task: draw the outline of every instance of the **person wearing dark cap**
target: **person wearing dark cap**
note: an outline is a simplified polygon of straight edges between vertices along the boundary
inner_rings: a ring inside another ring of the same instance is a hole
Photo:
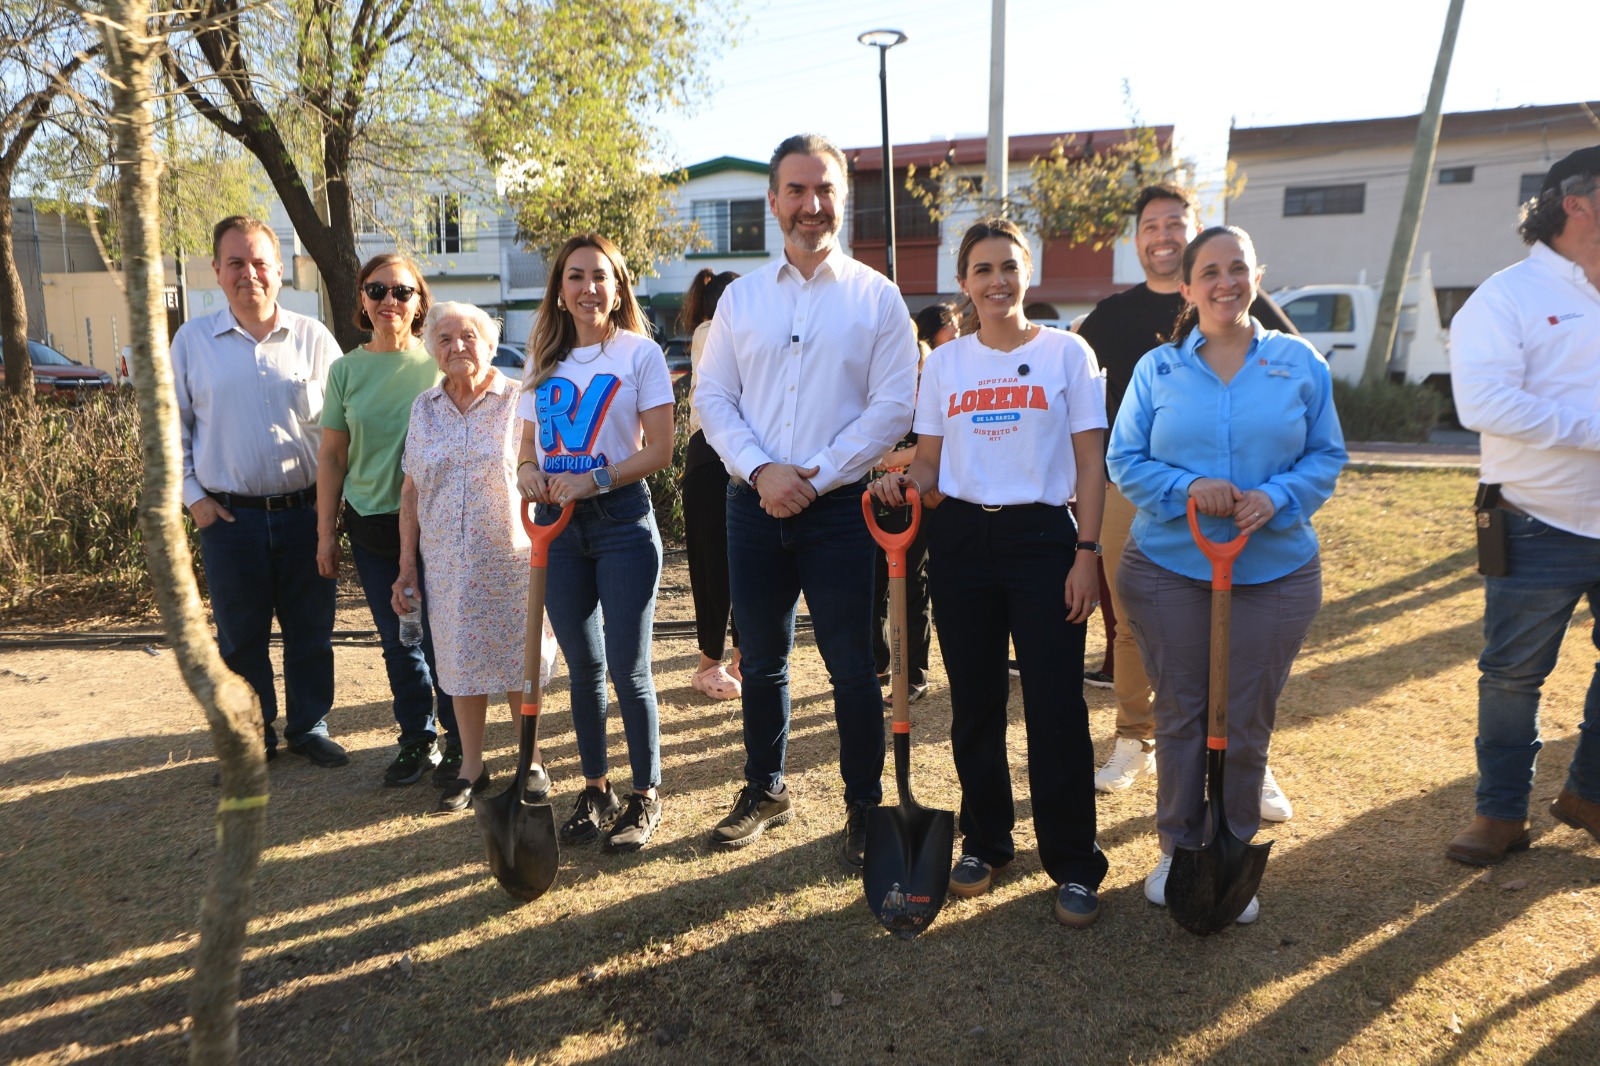
[[[1531,250],[1525,259],[1487,279],[1465,303],[1451,324],[1452,387],[1461,424],[1480,433],[1481,475],[1478,510],[1480,568],[1485,574],[1484,648],[1479,660],[1476,815],[1446,848],[1449,858],[1473,865],[1490,865],[1530,845],[1529,803],[1540,742],[1540,688],[1555,665],[1574,607],[1586,596],[1592,610],[1600,609],[1600,252],[1600,149],[1599,145],[1573,152],[1550,168],[1537,198],[1523,205],[1520,234]],[[1556,820],[1600,838],[1600,671],[1598,666],[1588,690],[1578,741],[1563,788],[1548,809]]]

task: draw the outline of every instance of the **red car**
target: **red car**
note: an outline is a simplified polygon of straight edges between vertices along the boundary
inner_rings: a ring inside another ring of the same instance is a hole
[[[80,403],[112,386],[113,380],[110,374],[92,367],[86,367],[43,344],[29,340],[28,348],[36,391],[39,396],[69,403]],[[4,388],[5,376],[3,362],[0,362],[0,388]]]

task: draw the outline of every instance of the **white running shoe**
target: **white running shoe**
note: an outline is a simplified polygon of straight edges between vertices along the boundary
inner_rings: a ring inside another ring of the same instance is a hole
[[[1244,910],[1236,920],[1236,924],[1247,925],[1256,921],[1259,916],[1260,908],[1258,897],[1253,896]]]
[[[1127,790],[1142,776],[1154,775],[1156,771],[1153,749],[1147,749],[1143,742],[1135,739],[1117,738],[1111,759],[1095,774],[1094,785],[1099,792],[1110,793]]]
[[[1171,855],[1163,854],[1157,866],[1144,880],[1144,892],[1148,901],[1159,906],[1166,906],[1165,890],[1173,859]]]
[[[1293,808],[1290,802],[1275,780],[1270,765],[1265,769],[1260,796],[1260,816],[1263,821],[1276,822],[1285,822],[1293,818]]]

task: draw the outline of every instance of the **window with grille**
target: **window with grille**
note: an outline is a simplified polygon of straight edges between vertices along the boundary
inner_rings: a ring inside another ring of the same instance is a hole
[[[692,203],[693,217],[698,226],[700,235],[708,242],[707,253],[765,252],[765,229],[766,203],[760,199],[736,200],[699,200]]]
[[[476,214],[461,195],[454,193],[441,193],[429,198],[426,244],[429,255],[455,254],[477,251],[477,223]]]
[[[1438,183],[1442,185],[1472,183],[1474,179],[1475,166],[1454,166],[1439,169]]]
[[[853,240],[884,240],[884,205],[882,172],[853,176],[851,197],[854,214]],[[895,223],[897,240],[927,238],[938,239],[941,234],[940,223],[932,217],[927,206],[905,188],[905,171],[897,170],[895,176]],[[918,183],[926,188],[937,187],[924,176],[919,176]]]
[[[1519,186],[1518,204],[1520,205],[1539,196],[1545,175],[1538,173],[1521,175]]]
[[[1302,216],[1364,213],[1365,183],[1356,184],[1288,187],[1285,192],[1283,213],[1285,217]]]

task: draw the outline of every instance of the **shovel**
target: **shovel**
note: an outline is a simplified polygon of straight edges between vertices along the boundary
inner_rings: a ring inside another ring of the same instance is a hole
[[[530,516],[529,501],[522,500],[521,521],[531,540],[529,584],[519,751],[516,775],[508,790],[490,799],[472,798],[474,812],[483,834],[489,868],[506,892],[521,901],[531,901],[543,895],[556,881],[560,859],[553,810],[550,804],[526,802],[525,787],[537,738],[537,725],[542,693],[540,682],[545,598],[549,545],[567,525],[573,512],[570,505],[562,510],[556,522],[537,526]]]
[[[1171,915],[1183,928],[1202,936],[1231,927],[1256,894],[1268,860],[1271,844],[1247,844],[1234,834],[1227,821],[1224,798],[1232,575],[1233,562],[1249,538],[1244,534],[1226,543],[1210,542],[1199,529],[1195,499],[1188,500],[1188,522],[1197,545],[1212,564],[1212,621],[1207,753],[1207,787],[1212,839],[1200,850],[1176,847],[1166,887],[1166,902]]]
[[[887,554],[890,597],[890,630],[893,751],[899,806],[878,806],[867,813],[863,881],[868,905],[884,927],[904,939],[912,939],[931,924],[947,897],[955,823],[953,812],[923,807],[913,799],[909,781],[909,683],[905,665],[907,547],[917,534],[921,515],[920,496],[915,488],[907,485],[904,491],[910,510],[910,524],[903,533],[887,534],[877,524],[870,492],[863,494],[863,508],[870,533]]]

